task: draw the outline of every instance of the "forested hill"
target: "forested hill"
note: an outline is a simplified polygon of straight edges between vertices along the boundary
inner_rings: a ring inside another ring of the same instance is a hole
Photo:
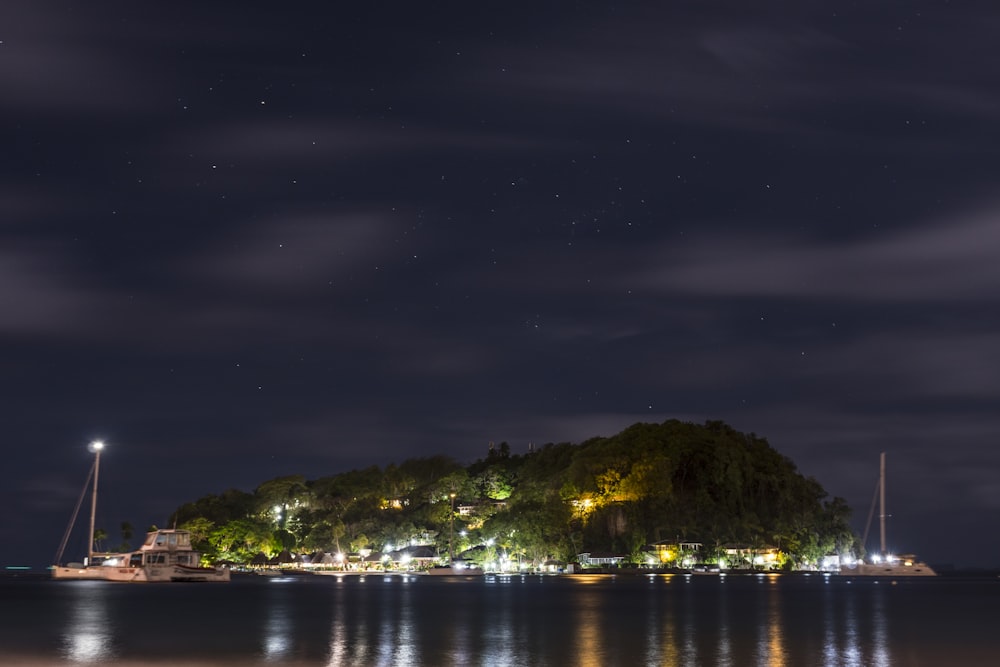
[[[581,552],[615,551],[639,563],[647,545],[667,540],[702,542],[707,553],[732,543],[779,548],[791,564],[815,562],[826,553],[850,551],[855,541],[848,524],[849,508],[841,498],[831,498],[816,480],[800,475],[793,462],[756,435],[741,433],[719,421],[696,424],[670,420],[660,424],[638,423],[613,436],[594,438],[578,444],[549,444],[515,455],[505,442],[489,449],[486,457],[466,466],[446,456],[416,458],[382,468],[375,466],[310,480],[300,475],[277,478],[263,483],[251,493],[231,489],[181,506],[174,517],[178,525],[193,531],[200,548],[211,557],[244,563],[260,552],[270,555],[282,550],[335,552],[382,551],[416,544],[429,546],[447,557],[451,540],[454,553],[476,553],[489,546],[538,564],[549,558],[571,560]]]

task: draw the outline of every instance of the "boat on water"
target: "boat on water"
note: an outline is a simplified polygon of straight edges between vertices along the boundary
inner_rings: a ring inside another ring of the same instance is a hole
[[[439,565],[433,566],[421,572],[423,574],[433,576],[466,576],[483,575],[483,570],[475,565],[457,561],[449,565]]]
[[[880,530],[880,552],[871,556],[869,561],[860,560],[852,564],[842,564],[839,571],[840,575],[861,576],[924,577],[938,575],[931,567],[913,555],[895,555],[888,551],[886,538],[885,483],[886,455],[883,451],[880,457],[880,472],[876,490],[879,508]],[[866,542],[875,506],[875,497],[872,504],[862,542]]]
[[[190,531],[176,529],[159,529],[148,532],[145,541],[138,550],[124,553],[95,552],[94,547],[94,534],[100,455],[105,445],[98,441],[90,444],[90,450],[95,454],[94,463],[57,553],[51,572],[54,579],[67,580],[94,580],[141,583],[162,582],[230,582],[230,572],[228,568],[218,567],[205,567],[200,565],[200,553],[193,549]],[[92,489],[87,558],[83,563],[61,564],[63,554],[84,497],[92,481]]]
[[[696,563],[690,568],[689,573],[696,575],[708,575],[712,574],[717,575],[723,573],[719,565],[714,563]]]

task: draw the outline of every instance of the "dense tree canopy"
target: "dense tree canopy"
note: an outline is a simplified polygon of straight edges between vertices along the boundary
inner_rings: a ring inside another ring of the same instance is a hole
[[[669,541],[702,543],[708,557],[736,544],[778,548],[790,564],[816,563],[824,554],[851,551],[855,539],[848,525],[849,509],[841,498],[831,498],[816,480],[802,476],[791,461],[757,435],[740,433],[720,421],[695,424],[669,420],[661,424],[638,423],[611,437],[597,437],[579,444],[548,444],[521,455],[511,455],[508,443],[490,448],[487,457],[465,466],[445,456],[410,459],[399,464],[354,470],[310,481],[297,474],[263,482],[252,494],[231,489],[181,506],[174,515],[178,524],[192,530],[201,550],[213,558],[247,562],[261,551],[270,556],[281,550],[345,552],[367,549],[382,551],[409,545],[429,545],[446,557],[450,548],[484,559],[495,555],[537,565],[548,559],[572,560],[581,552],[613,551],[637,563],[649,544]]]

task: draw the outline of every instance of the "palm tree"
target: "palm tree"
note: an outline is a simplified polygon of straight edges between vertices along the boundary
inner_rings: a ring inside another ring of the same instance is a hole
[[[103,547],[102,543],[108,536],[107,531],[101,528],[94,529],[94,550],[98,552],[103,551]]]
[[[131,523],[127,521],[123,521],[120,526],[120,528],[123,540],[121,547],[121,551],[130,551],[130,545],[129,541],[133,535],[133,527]]]

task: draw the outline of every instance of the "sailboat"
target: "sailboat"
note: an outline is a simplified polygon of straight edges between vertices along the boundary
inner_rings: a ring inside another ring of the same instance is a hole
[[[880,474],[876,489],[876,493],[879,504],[880,534],[880,550],[878,554],[873,555],[870,562],[860,560],[852,565],[841,565],[839,574],[855,576],[937,576],[936,572],[928,565],[920,561],[913,555],[894,555],[889,553],[886,543],[885,479],[886,455],[883,451],[880,456]],[[875,505],[874,497],[861,544],[866,543]]]
[[[95,455],[94,462],[61,543],[51,570],[53,579],[68,580],[95,580],[142,583],[153,582],[226,582],[230,581],[230,571],[226,568],[200,566],[200,554],[192,548],[190,531],[174,529],[159,529],[148,532],[145,541],[139,550],[128,553],[103,553],[94,551],[94,535],[100,455],[104,448],[103,441],[94,441],[88,447]],[[92,488],[87,557],[84,563],[61,564],[66,545],[88,487],[92,484]]]

